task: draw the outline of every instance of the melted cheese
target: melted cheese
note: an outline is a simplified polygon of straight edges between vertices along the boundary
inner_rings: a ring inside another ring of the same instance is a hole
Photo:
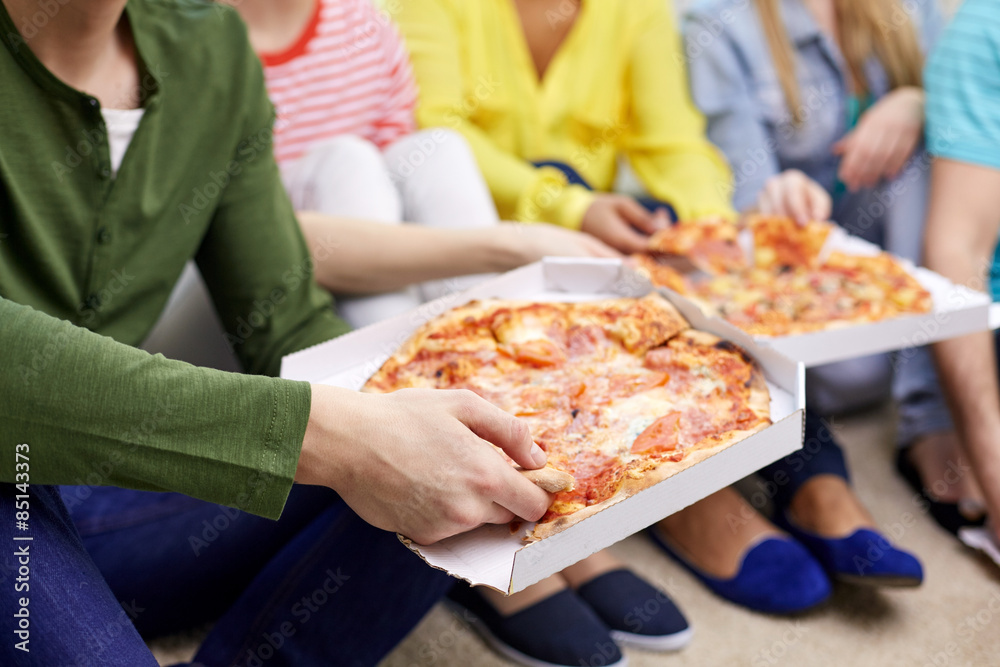
[[[612,496],[625,477],[635,476],[676,446],[682,448],[699,441],[713,426],[713,409],[721,413],[730,409],[714,402],[726,392],[725,382],[706,365],[705,352],[718,356],[710,341],[679,332],[687,325],[671,307],[654,295],[644,298],[573,304],[532,304],[494,300],[470,305],[442,316],[445,333],[432,322],[418,332],[411,360],[392,358],[379,373],[394,365],[389,384],[383,376],[373,388],[386,392],[402,386],[466,387],[509,412],[523,417],[535,439],[549,454],[549,463],[575,475],[579,488],[559,494],[548,515],[564,515]],[[630,352],[629,343],[643,345],[673,337],[668,345],[653,353],[667,365],[645,368],[645,352]],[[660,422],[662,430],[646,434],[651,446],[634,455],[631,447],[650,427],[673,413],[672,422]],[[468,347],[452,331],[467,325],[476,342]],[[452,346],[443,350],[419,346],[422,339],[443,345],[452,336]],[[489,334],[488,346],[483,339],[484,329]]]

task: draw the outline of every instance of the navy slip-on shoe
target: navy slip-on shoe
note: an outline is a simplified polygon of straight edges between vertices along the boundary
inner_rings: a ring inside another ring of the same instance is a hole
[[[839,581],[860,585],[892,587],[917,587],[923,582],[923,569],[921,563],[913,554],[895,547],[885,536],[874,530],[863,528],[844,538],[826,538],[806,530],[792,521],[786,512],[780,512],[775,518],[776,523],[795,537],[819,560],[830,576]]]
[[[591,607],[610,629],[610,636],[620,644],[649,650],[666,651],[678,650],[690,643],[693,632],[684,616],[668,596],[626,568],[605,573],[580,586],[575,593]]]
[[[805,548],[793,539],[784,537],[768,538],[754,545],[744,556],[738,572],[734,577],[727,579],[716,578],[703,572],[678,553],[677,553],[655,527],[647,531],[655,544],[688,570],[715,594],[733,603],[764,613],[783,614],[805,611],[822,603],[832,594],[832,588],[829,579],[821,566]]]
[[[455,585],[447,597],[453,606],[461,607],[460,614],[497,652],[518,663],[530,667],[576,667],[583,665],[598,667],[625,667],[627,662],[606,626],[591,608],[571,590],[565,589],[535,604],[509,616],[501,616],[477,591],[462,583]]]
[[[957,536],[959,530],[964,527],[979,527],[985,525],[986,517],[985,513],[977,517],[967,517],[961,511],[958,503],[938,500],[928,491],[920,477],[919,471],[909,458],[907,448],[902,448],[897,451],[896,464],[897,470],[914,491],[920,495],[927,508],[929,514],[942,528]]]

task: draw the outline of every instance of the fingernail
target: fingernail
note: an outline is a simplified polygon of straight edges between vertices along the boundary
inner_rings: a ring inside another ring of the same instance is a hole
[[[533,444],[530,453],[531,458],[536,466],[541,467],[545,465],[547,461],[547,455],[537,444]]]

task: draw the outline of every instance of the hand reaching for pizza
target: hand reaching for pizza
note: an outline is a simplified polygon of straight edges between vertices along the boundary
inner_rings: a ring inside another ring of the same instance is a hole
[[[541,517],[550,505],[551,497],[517,472],[490,443],[502,448],[521,467],[532,469],[545,465],[546,454],[531,441],[527,425],[469,391],[406,389],[388,394],[370,394],[313,384],[310,416],[296,475],[296,482],[333,487],[356,513],[374,526],[400,533],[421,544],[429,544],[487,523],[506,523],[517,517],[533,522]]]
[[[790,169],[768,179],[758,198],[757,208],[759,213],[768,216],[788,217],[803,225],[811,221],[827,221],[832,213],[832,199],[825,189],[799,170]]]
[[[890,180],[896,177],[913,154],[922,136],[924,124],[924,91],[915,87],[900,87],[885,95],[861,116],[856,128],[834,145],[833,152],[842,158],[838,176],[851,191],[874,186],[884,179]]]
[[[661,210],[654,214],[648,211],[632,198],[624,195],[600,193],[595,195],[594,201],[584,214],[581,229],[621,252],[629,254],[644,251],[648,243],[648,236],[670,224],[665,211]]]

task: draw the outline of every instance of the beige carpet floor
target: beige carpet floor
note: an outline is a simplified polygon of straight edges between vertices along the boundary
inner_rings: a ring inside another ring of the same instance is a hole
[[[892,412],[886,408],[835,422],[834,429],[847,450],[857,490],[887,534],[922,557],[926,573],[925,585],[915,590],[877,591],[840,585],[831,601],[821,608],[797,617],[772,617],[750,612],[714,597],[685,571],[665,558],[643,537],[632,537],[613,547],[615,552],[645,576],[669,592],[686,613],[696,632],[692,644],[679,653],[665,654],[627,650],[631,667],[671,666],[828,666],[983,667],[1000,664],[1000,569],[956,542],[921,512],[909,488],[896,476],[892,466]],[[457,618],[439,605],[383,663],[381,667],[503,667],[512,664],[492,652]],[[196,638],[191,636],[158,641],[151,645],[162,665],[188,659],[193,654]]]

